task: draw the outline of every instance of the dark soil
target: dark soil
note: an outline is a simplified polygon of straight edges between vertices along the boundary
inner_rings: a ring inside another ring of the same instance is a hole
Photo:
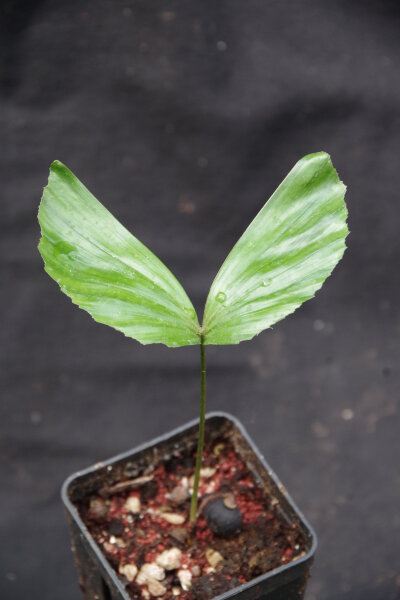
[[[195,529],[191,531],[189,521],[190,491],[193,478],[195,454],[176,451],[168,461],[160,464],[149,474],[135,479],[121,482],[81,501],[78,508],[83,520],[97,543],[126,586],[131,597],[135,599],[159,597],[167,599],[178,597],[187,600],[206,600],[248,581],[270,570],[304,556],[305,542],[296,524],[287,522],[281,512],[277,500],[255,484],[254,480],[229,440],[214,441],[205,448],[199,494],[199,515]],[[222,499],[231,511],[240,509],[243,524],[238,532],[226,538],[212,532],[205,517],[209,505]],[[162,561],[161,553],[173,548],[176,565],[168,565],[169,569],[152,571],[150,576],[143,574],[150,565]],[[135,565],[129,571],[128,565]]]

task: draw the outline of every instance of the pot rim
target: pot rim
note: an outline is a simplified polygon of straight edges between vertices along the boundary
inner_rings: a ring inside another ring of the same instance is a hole
[[[71,474],[64,482],[61,489],[61,497],[65,507],[85,537],[93,552],[106,572],[125,600],[131,600],[120,580],[87,528],[74,505],[68,496],[68,489],[71,483],[76,479],[94,472],[101,468],[107,467],[118,461],[123,460],[168,440],[170,438],[181,433],[190,428],[199,424],[199,418],[190,421],[133,448]],[[233,415],[224,411],[212,411],[206,413],[206,420],[216,417],[224,418],[233,423],[243,436],[257,457],[261,464],[280,491],[307,531],[312,542],[309,550],[301,557],[294,561],[284,564],[222,594],[215,596],[213,600],[227,600],[263,582],[302,564],[312,559],[316,551],[318,544],[317,536],[315,531],[292,498],[276,474],[266,462],[263,455],[257,447],[240,421]]]

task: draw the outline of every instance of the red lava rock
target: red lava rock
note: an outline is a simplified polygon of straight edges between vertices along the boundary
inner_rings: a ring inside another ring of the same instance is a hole
[[[291,559],[293,554],[293,551],[291,547],[287,547],[285,551],[282,556],[282,561],[285,562],[290,562]]]

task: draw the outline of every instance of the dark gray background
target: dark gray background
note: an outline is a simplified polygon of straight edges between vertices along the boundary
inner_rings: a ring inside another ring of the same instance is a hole
[[[9,600],[70,600],[80,598],[58,489],[68,473],[143,442],[197,415],[199,367],[198,348],[145,347],[93,321],[70,303],[43,271],[36,247],[39,235],[36,212],[51,160],[58,158],[67,164],[126,226],[164,260],[181,281],[197,307],[201,307],[218,267],[245,227],[297,159],[320,148],[329,152],[347,186],[351,233],[345,258],[315,299],[272,330],[238,347],[209,348],[209,409],[226,409],[239,417],[319,533],[320,546],[306,600],[396,600],[400,598],[399,351],[399,209],[400,3],[383,0],[224,1],[180,2],[137,0],[45,2],[1,2],[1,316],[2,381],[0,434],[2,474],[0,491],[1,511],[0,597]]]

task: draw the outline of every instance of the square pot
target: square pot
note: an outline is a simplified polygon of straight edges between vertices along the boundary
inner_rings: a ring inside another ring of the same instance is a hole
[[[139,476],[151,464],[159,462],[164,455],[172,450],[196,448],[198,421],[193,421],[134,449],[74,474],[65,481],[62,490],[62,499],[65,506],[70,527],[72,546],[84,600],[131,600],[122,582],[96,543],[79,515],[76,504],[85,497],[99,490],[105,483],[112,485],[124,478]],[[317,544],[315,533],[253,443],[239,421],[231,415],[220,412],[208,413],[206,419],[206,436],[218,438],[228,436],[259,486],[275,497],[281,517],[291,523],[295,522],[305,539],[305,552],[302,556],[229,591],[215,597],[215,600],[226,600],[234,598],[238,600],[298,600],[303,598],[305,589]]]

